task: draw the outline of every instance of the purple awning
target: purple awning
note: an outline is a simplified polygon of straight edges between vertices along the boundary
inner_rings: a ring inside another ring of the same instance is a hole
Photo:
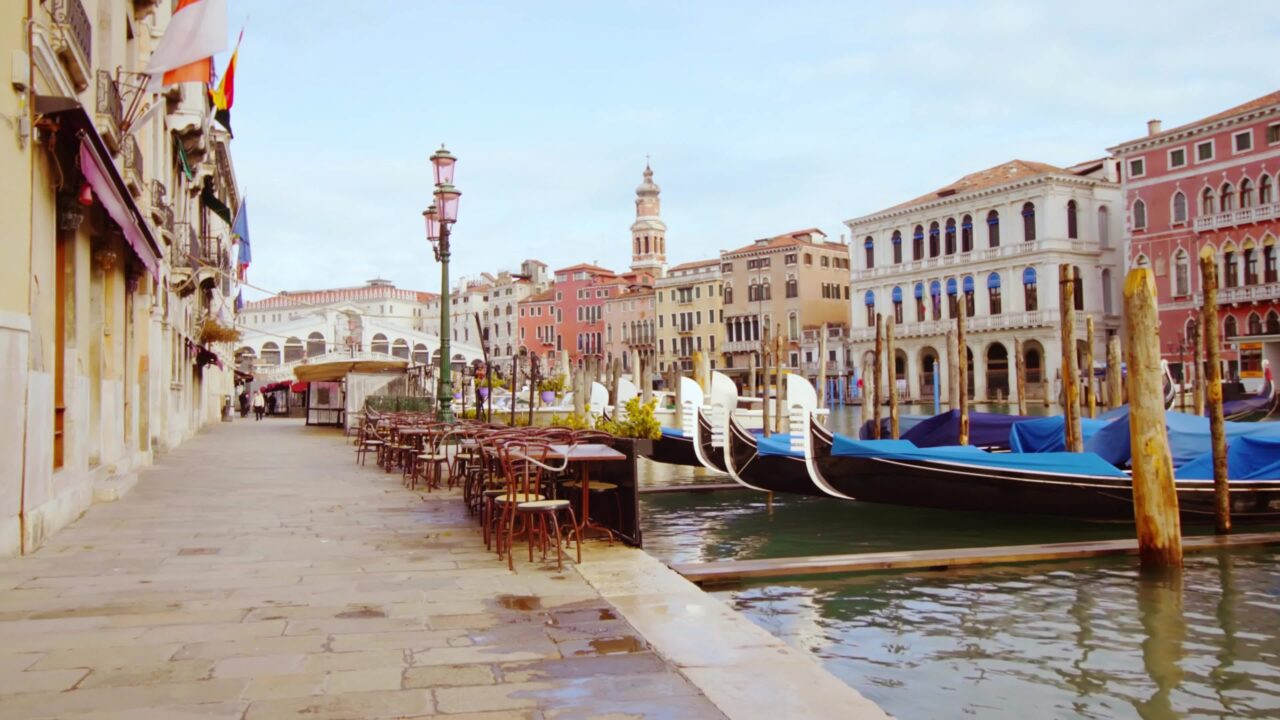
[[[82,139],[79,154],[81,171],[109,215],[122,230],[126,240],[136,255],[155,280],[159,280],[159,262],[157,256],[146,239],[134,213],[130,211],[131,200],[125,198],[111,178],[110,171],[104,166],[104,162],[89,141]]]

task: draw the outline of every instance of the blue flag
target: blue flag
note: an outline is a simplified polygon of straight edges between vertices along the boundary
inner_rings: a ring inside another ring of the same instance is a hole
[[[234,302],[234,311],[238,314],[242,311],[244,307],[244,303],[242,295],[242,291],[239,291]]]
[[[242,281],[245,276],[245,272],[252,259],[252,255],[249,235],[247,213],[247,200],[242,199],[241,203],[231,229],[233,238],[237,239],[239,243],[238,268],[238,276]]]

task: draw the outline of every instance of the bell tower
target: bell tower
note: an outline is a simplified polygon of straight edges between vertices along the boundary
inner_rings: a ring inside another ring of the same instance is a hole
[[[632,244],[631,271],[648,273],[656,278],[664,276],[666,267],[665,244],[666,225],[660,218],[660,187],[652,181],[653,172],[647,161],[643,176],[643,181],[636,189],[636,219],[631,226]]]

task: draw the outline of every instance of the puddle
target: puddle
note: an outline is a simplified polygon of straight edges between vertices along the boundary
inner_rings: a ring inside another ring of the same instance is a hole
[[[343,619],[364,619],[383,618],[387,617],[385,612],[378,608],[366,606],[361,606],[336,614],[334,618]]]
[[[648,649],[644,641],[634,636],[617,637],[597,639],[588,641],[591,650],[582,649],[573,651],[574,656],[593,655],[609,655],[641,652]]]
[[[611,609],[602,609],[599,613],[599,617],[598,619],[603,621],[608,620],[614,620],[618,619],[617,614]]]
[[[515,595],[503,594],[495,597],[495,600],[502,608],[521,611],[533,611],[541,608],[541,600],[537,596],[523,595]]]

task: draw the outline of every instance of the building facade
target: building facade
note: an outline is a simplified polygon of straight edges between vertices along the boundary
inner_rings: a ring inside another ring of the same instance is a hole
[[[632,251],[631,270],[634,274],[648,276],[650,285],[652,280],[662,277],[666,267],[666,224],[661,218],[660,186],[653,182],[653,170],[646,164],[641,185],[637,187],[635,203],[636,207],[636,218],[631,227]]]
[[[1280,359],[1280,277],[1277,273],[1276,245],[1280,228],[1280,91],[1166,131],[1157,120],[1149,122],[1147,135],[1112,148],[1122,163],[1128,262],[1153,267],[1158,291],[1162,353],[1178,377],[1189,358],[1193,323],[1204,298],[1198,261],[1201,253],[1213,253],[1218,269],[1220,334],[1227,377],[1261,379],[1264,352],[1273,365]]]
[[[720,260],[716,258],[677,265],[670,268],[665,277],[656,282],[658,324],[657,329],[657,371],[664,372],[674,365],[687,373],[694,371],[693,356],[695,352],[710,355],[711,367],[716,370],[723,367],[724,334],[723,289]]]
[[[656,297],[654,288],[642,285],[627,288],[604,302],[605,348],[605,365],[610,368],[615,358],[620,361],[623,372],[635,374],[641,358],[652,361],[656,352]]]
[[[1061,365],[1058,279],[1060,264],[1074,266],[1080,278],[1075,291],[1078,342],[1084,344],[1085,314],[1095,316],[1095,359],[1104,359],[1107,336],[1120,331],[1121,196],[1113,159],[1066,168],[1017,160],[969,175],[939,190],[890,208],[845,222],[853,239],[851,358],[861,369],[874,345],[876,314],[894,322],[896,374],[906,380],[906,395],[915,400],[929,400],[938,381],[941,397],[947,398],[947,332],[954,329],[958,294],[965,296],[970,396],[981,401],[1013,398],[1016,384],[1012,376],[1015,337],[1022,341],[1029,398],[1057,397],[1053,382]],[[941,377],[933,377],[935,360]]]
[[[559,310],[556,300],[557,290],[553,287],[519,301],[517,310],[519,327],[519,337],[520,347],[539,359],[542,368],[550,368],[557,358],[558,351],[563,349],[563,338],[557,333],[556,328],[559,323]]]
[[[227,210],[240,204],[228,133],[211,124],[208,93],[201,83],[171,84],[161,93],[146,93],[141,73],[170,20],[173,4],[119,0],[62,0],[58,2],[0,3],[1,52],[12,72],[0,99],[6,141],[0,142],[1,214],[5,260],[0,267],[0,402],[6,410],[0,423],[0,555],[30,552],[97,501],[115,499],[130,486],[139,468],[221,417],[222,406],[235,392],[231,345],[222,339],[234,324],[233,247]]]
[[[800,358],[800,346],[803,328],[847,322],[849,310],[849,248],[845,244],[828,241],[822,231],[811,228],[759,240],[737,249],[720,253],[721,283],[723,287],[723,371],[743,382],[753,355],[757,367],[761,367],[761,344],[766,326],[772,339],[781,331],[786,346],[781,359],[784,367],[796,371]]]

